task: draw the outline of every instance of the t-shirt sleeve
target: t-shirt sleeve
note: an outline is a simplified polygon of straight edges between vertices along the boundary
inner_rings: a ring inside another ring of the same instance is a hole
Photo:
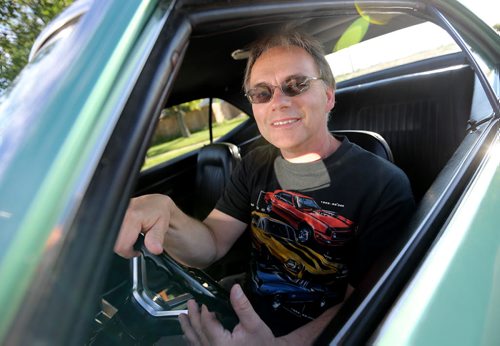
[[[380,256],[388,256],[398,243],[415,208],[415,204],[408,179],[402,171],[397,171],[387,182],[376,202],[376,207],[370,217],[365,220],[364,223],[359,225],[358,234],[355,241],[350,276],[350,283],[353,287],[357,286]]]

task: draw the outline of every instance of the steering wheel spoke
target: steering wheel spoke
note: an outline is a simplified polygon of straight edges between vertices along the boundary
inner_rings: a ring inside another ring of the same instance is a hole
[[[132,259],[132,297],[150,316],[161,318],[171,316],[177,316],[182,313],[187,313],[185,307],[188,300],[193,298],[200,304],[205,304],[209,310],[214,312],[226,329],[232,330],[237,323],[238,319],[229,302],[228,292],[204,272],[195,268],[185,267],[177,262],[165,252],[160,255],[155,255],[148,251],[144,244],[144,237],[141,233],[135,247],[141,255]],[[175,288],[175,295],[166,290],[158,292],[149,288],[148,272],[147,268],[152,265],[161,272],[167,282]]]

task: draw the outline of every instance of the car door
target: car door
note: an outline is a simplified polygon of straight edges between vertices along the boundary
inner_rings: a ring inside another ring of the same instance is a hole
[[[159,106],[176,74],[179,58],[185,50],[189,28],[182,16],[174,12],[169,1],[132,1],[111,0],[93,2],[89,11],[78,23],[72,35],[47,50],[22,74],[9,94],[9,101],[2,104],[5,124],[17,123],[24,126],[17,132],[11,131],[2,138],[2,144],[9,144],[8,150],[2,151],[1,204],[2,253],[0,274],[2,285],[0,300],[2,307],[0,338],[4,344],[82,344],[86,338],[108,270],[114,241],[130,196],[135,186],[137,174],[148,145],[144,140],[154,128],[154,119],[160,111]],[[22,184],[9,184],[9,181],[26,182]]]

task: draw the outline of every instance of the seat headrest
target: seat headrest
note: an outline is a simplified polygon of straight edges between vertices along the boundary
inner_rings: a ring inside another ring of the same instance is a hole
[[[222,142],[217,142],[205,146],[201,148],[198,154],[197,163],[196,190],[197,196],[193,213],[196,218],[203,220],[215,206],[216,202],[221,196],[235,166],[241,159],[239,148],[234,144]]]
[[[352,142],[358,145],[364,149],[373,153],[381,157],[386,159],[391,162],[394,162],[393,154],[389,146],[383,137],[379,134],[375,132],[370,131],[358,130],[337,130],[335,131],[331,131],[332,134],[344,135]]]

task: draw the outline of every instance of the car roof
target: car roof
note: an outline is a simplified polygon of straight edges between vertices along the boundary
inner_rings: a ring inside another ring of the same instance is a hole
[[[233,58],[235,52],[241,52],[255,39],[266,34],[277,31],[286,26],[287,29],[305,32],[317,38],[323,45],[325,52],[332,52],[335,45],[346,31],[359,17],[360,8],[349,2],[340,2],[338,7],[329,4],[328,10],[319,2],[291,1],[285,13],[283,8],[274,7],[266,1],[237,1],[228,11],[226,1],[213,1],[208,6],[206,1],[183,1],[182,3],[190,4],[186,8],[190,21],[195,24],[181,69],[169,101],[170,105],[194,99],[193,90],[198,90],[202,93],[209,89],[214,97],[230,94],[238,94],[242,96],[242,84],[244,69],[246,62],[244,55],[238,59]],[[395,14],[385,25],[370,25],[362,40],[366,40],[402,28],[421,23],[418,19],[400,14]],[[255,16],[246,17],[242,14],[251,11]],[[344,8],[339,14],[339,7]],[[200,93],[199,97],[207,97]],[[213,25],[216,17],[217,24]],[[300,19],[296,16],[301,13]],[[254,3],[260,3],[259,7]]]
[[[244,69],[246,62],[244,50],[256,38],[284,27],[305,32],[317,38],[323,45],[326,52],[331,52],[340,38],[355,21],[368,12],[376,14],[377,8],[388,7],[394,8],[394,14],[382,25],[370,25],[361,40],[366,40],[402,28],[422,22],[414,17],[405,16],[402,12],[409,10],[399,2],[378,2],[366,7],[358,2],[340,1],[327,4],[321,1],[288,1],[246,0],[232,1],[230,5],[225,0],[180,0],[171,5],[177,9],[181,8],[192,28],[189,44],[177,79],[166,106],[173,105],[199,98],[218,97],[231,101],[238,106],[243,100],[242,84]],[[59,15],[37,38],[30,54],[30,60],[34,59],[45,47],[49,46],[60,38],[66,29],[71,28],[91,7],[93,0],[78,0]],[[276,5],[287,3],[286,7]]]

